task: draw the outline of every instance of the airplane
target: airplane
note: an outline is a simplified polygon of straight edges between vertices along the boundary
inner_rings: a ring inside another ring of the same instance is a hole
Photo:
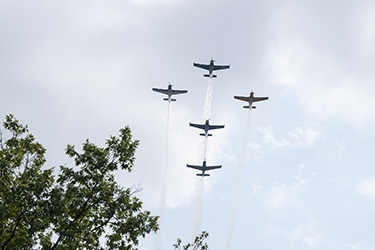
[[[206,77],[215,78],[218,76],[214,75],[213,76],[213,71],[217,70],[228,69],[230,68],[230,65],[214,65],[214,61],[212,58],[210,61],[210,64],[205,64],[193,63],[193,66],[201,68],[209,71],[209,74],[205,74],[202,76]]]
[[[189,92],[186,90],[173,90],[172,88],[173,84],[172,86],[169,82],[168,89],[164,89],[152,88],[153,91],[168,95],[168,98],[164,98],[162,99],[169,102],[171,101],[175,101],[177,100],[172,98],[171,99],[172,95],[183,94]]]
[[[221,168],[221,164],[220,166],[206,166],[206,160],[204,160],[202,166],[191,165],[187,164],[187,167],[195,169],[202,171],[202,173],[200,174],[196,174],[196,176],[202,176],[202,177],[206,176],[210,176],[209,174],[205,174],[205,171],[207,171],[215,169]]]
[[[206,132],[199,135],[203,136],[211,136],[213,135],[208,133],[209,130],[218,129],[224,128],[225,125],[211,125],[209,124],[209,120],[206,120],[205,124],[199,124],[189,123],[190,126],[195,127],[201,129],[202,129]]]
[[[248,108],[255,109],[256,107],[251,105],[255,102],[267,100],[270,98],[268,97],[254,97],[254,93],[252,90],[249,97],[241,96],[234,96],[235,99],[241,100],[249,103],[249,105],[247,106],[243,106],[243,108]]]

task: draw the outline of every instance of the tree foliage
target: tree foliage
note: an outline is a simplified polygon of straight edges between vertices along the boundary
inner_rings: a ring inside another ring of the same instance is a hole
[[[185,245],[182,245],[182,241],[179,239],[177,239],[177,241],[173,246],[175,250],[207,250],[208,248],[208,247],[207,243],[204,243],[204,240],[209,236],[208,232],[204,231],[200,234],[201,235],[196,236],[193,243],[189,243]]]
[[[53,175],[53,169],[41,169],[46,161],[44,156],[46,149],[36,141],[33,135],[29,133],[27,126],[23,126],[11,115],[7,115],[3,126],[5,130],[0,133],[0,249],[106,249],[135,249],[139,242],[139,237],[145,237],[147,233],[155,232],[158,228],[156,216],[152,216],[150,212],[142,210],[142,202],[133,194],[140,190],[120,187],[115,180],[114,171],[119,170],[131,171],[135,160],[134,154],[139,142],[132,139],[131,131],[128,126],[119,131],[119,137],[112,136],[106,142],[106,146],[102,148],[86,140],[83,144],[82,153],[77,152],[74,146],[68,145],[65,153],[75,161],[75,167],[60,166],[60,170],[57,176]],[[9,135],[9,139],[2,138],[6,131]]]

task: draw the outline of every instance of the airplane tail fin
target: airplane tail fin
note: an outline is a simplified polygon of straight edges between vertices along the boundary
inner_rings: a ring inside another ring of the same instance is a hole
[[[206,136],[206,134],[202,133],[201,132],[200,136]],[[207,134],[207,136],[212,136],[212,134]]]
[[[200,177],[211,176],[208,174],[196,174],[196,176],[202,176]]]

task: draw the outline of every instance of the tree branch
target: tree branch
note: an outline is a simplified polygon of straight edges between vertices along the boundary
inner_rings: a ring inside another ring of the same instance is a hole
[[[17,229],[24,215],[28,210],[26,208],[25,210],[21,212],[17,219],[17,221],[12,231],[12,233],[9,238],[5,241],[1,249],[3,250],[7,248],[6,247],[9,243],[14,237]]]

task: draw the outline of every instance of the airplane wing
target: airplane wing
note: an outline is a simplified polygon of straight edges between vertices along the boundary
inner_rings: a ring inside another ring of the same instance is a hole
[[[183,94],[189,92],[186,90],[172,90],[171,93],[172,95]]]
[[[270,98],[267,97],[254,97],[253,100],[253,102],[255,102],[267,100]]]
[[[166,89],[164,89],[152,88],[153,91],[165,94],[168,94],[168,90]]]
[[[220,166],[206,166],[205,172],[206,171],[207,171],[215,169],[221,168],[221,164]]]
[[[247,102],[249,102],[249,97],[239,96],[234,96],[235,99],[241,100]]]
[[[199,124],[189,123],[190,126],[195,127],[201,129],[205,130],[203,129],[205,129],[205,125],[203,124]]]
[[[209,70],[209,65],[201,64],[197,63],[193,63],[193,66],[201,68],[207,70]]]
[[[191,165],[187,164],[187,167],[202,171],[203,171],[203,167],[201,166]]]
[[[217,70],[229,69],[230,67],[230,65],[214,65],[213,69],[214,71]]]
[[[209,130],[218,129],[224,128],[224,125],[209,125]]]

